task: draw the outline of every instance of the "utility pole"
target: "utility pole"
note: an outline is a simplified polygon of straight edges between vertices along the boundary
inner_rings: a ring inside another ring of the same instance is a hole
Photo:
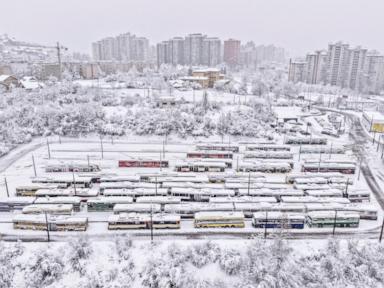
[[[381,230],[380,234],[379,241],[381,244],[383,234],[384,224],[384,219],[383,217],[382,227],[381,225]]]
[[[68,48],[61,46],[59,42],[58,41],[55,47],[54,47],[57,51],[58,62],[59,68],[59,81],[63,80],[62,79],[62,63],[61,54],[61,50],[68,50]]]
[[[248,183],[248,196],[250,196],[250,178],[251,172],[249,172]]]
[[[159,162],[160,171],[162,171],[162,154],[160,150],[160,164]]]
[[[151,244],[153,244],[153,214],[152,201],[151,203],[150,218],[150,230],[151,240]]]
[[[320,173],[320,170],[321,166],[320,168],[321,164],[321,159],[322,155],[320,150],[319,162],[318,169],[318,173]]]
[[[300,143],[299,150],[299,154],[298,159],[300,162],[301,156],[301,145]]]
[[[4,180],[7,196],[9,199],[9,190],[7,180],[5,176]]]
[[[88,154],[87,156],[87,160],[88,172],[90,169],[90,159]]]
[[[157,197],[157,177],[155,177],[155,194]]]
[[[101,151],[101,158],[103,159],[104,154],[103,147],[103,143],[102,138],[100,135],[100,139]]]
[[[349,180],[347,177],[346,187],[345,192],[346,198],[348,198],[348,192]]]
[[[331,159],[332,151],[333,146],[333,142],[331,142],[330,151],[329,155],[329,159]],[[321,149],[321,148],[320,147],[320,149]]]
[[[381,160],[383,158],[384,150],[384,144],[383,142],[382,147]]]
[[[163,150],[163,158],[165,158],[165,141],[163,141],[162,152]]]
[[[264,211],[266,212],[265,216],[266,214],[265,220],[265,222],[264,229],[265,227],[264,232],[264,239],[268,238],[267,237],[267,230],[268,216],[268,211]]]
[[[56,46],[57,52],[58,61],[59,69],[59,81],[63,80],[62,79],[62,68],[61,53],[61,47],[59,42],[57,42],[57,48]]]
[[[77,193],[76,189],[76,185],[74,172],[72,169],[73,182],[75,197]]]
[[[34,176],[37,177],[36,168],[34,157],[34,155],[32,155],[32,160],[34,171]]]
[[[58,134],[59,140],[59,144],[62,144],[61,140],[61,136],[59,135]]]
[[[50,160],[51,158],[50,147],[48,137],[47,140],[47,146],[48,156]]]
[[[359,170],[358,176],[358,180],[360,180],[361,169],[362,163],[362,156],[360,155]]]
[[[333,227],[333,232],[332,233],[334,237],[335,234],[336,225],[337,217],[337,210],[335,210],[335,213]]]
[[[47,242],[50,242],[50,239],[49,226],[47,214],[46,210],[44,213],[45,215],[46,228],[47,234]]]
[[[239,156],[237,156],[236,159],[236,170],[238,173],[239,169]]]

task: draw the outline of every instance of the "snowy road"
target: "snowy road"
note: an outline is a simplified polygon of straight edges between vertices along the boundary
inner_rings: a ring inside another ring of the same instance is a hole
[[[361,167],[361,171],[365,178],[369,187],[374,194],[382,210],[384,210],[384,194],[380,186],[377,182],[374,175],[371,170],[365,149],[356,149],[361,145],[363,145],[366,141],[370,139],[362,126],[361,122],[359,117],[351,113],[340,111],[339,110],[320,107],[316,107],[316,109],[326,111],[330,111],[344,115],[348,117],[351,123],[351,131],[350,135],[354,140],[356,144],[354,152],[358,154],[361,157],[362,161]]]

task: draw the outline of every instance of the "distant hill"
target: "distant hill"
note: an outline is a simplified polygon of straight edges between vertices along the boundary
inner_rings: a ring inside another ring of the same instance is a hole
[[[29,62],[27,63],[35,62],[48,62],[55,61],[57,52],[53,44],[52,47],[34,43],[30,43],[18,40],[6,34],[2,34],[4,35],[0,35],[0,62]]]

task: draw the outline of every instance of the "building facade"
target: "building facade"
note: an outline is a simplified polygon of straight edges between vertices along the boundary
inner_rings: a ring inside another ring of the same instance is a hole
[[[223,60],[227,65],[232,66],[236,66],[240,64],[240,52],[241,42],[238,40],[233,39],[229,39],[225,41],[224,42],[224,51]]]
[[[316,51],[315,53],[307,54],[306,59],[307,66],[306,69],[306,77],[305,82],[311,84],[321,84],[325,83],[326,79],[327,67],[327,53],[324,51]]]
[[[144,37],[138,37],[134,35],[129,33],[124,33],[126,34],[121,34],[115,37],[108,37],[100,40],[96,42],[92,43],[92,56],[95,61],[113,61],[128,62],[135,61],[144,62],[149,60],[149,40]]]
[[[299,60],[293,60],[291,59],[289,63],[289,69],[288,80],[295,83],[300,82],[305,82],[306,80],[306,68],[307,62]]]

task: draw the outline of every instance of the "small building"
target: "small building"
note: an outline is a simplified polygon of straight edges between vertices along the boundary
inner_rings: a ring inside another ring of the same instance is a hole
[[[191,75],[194,77],[204,77],[208,78],[208,86],[209,88],[213,88],[216,81],[223,79],[224,79],[224,76],[219,69],[215,68],[209,68],[205,69],[194,70]]]
[[[204,89],[209,87],[209,79],[208,77],[196,76],[184,76],[186,77],[181,77],[180,80],[193,84],[194,83],[198,84]]]
[[[368,111],[370,112],[365,112],[364,111],[362,120],[363,124],[368,130],[370,132],[384,133],[384,116],[382,113],[374,111]]]
[[[6,91],[9,91],[13,88],[11,87],[19,87],[20,85],[19,79],[12,75],[0,75],[0,86],[1,86],[5,87]]]

